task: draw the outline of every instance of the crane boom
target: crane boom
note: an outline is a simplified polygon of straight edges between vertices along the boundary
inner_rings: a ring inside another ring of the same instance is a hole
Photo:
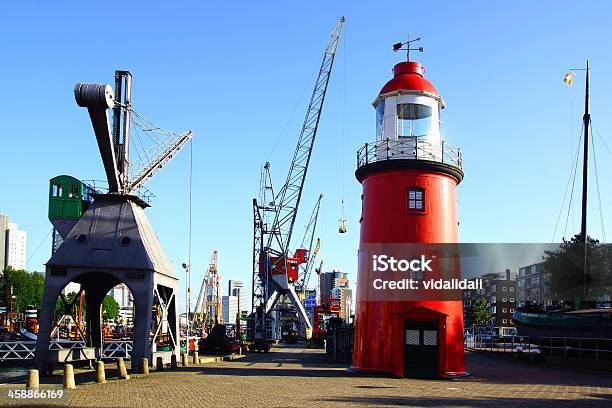
[[[168,162],[174,158],[176,154],[192,137],[192,131],[188,131],[181,134],[173,144],[169,146],[156,157],[143,169],[137,173],[129,184],[129,191],[133,191],[141,186],[165,166]]]
[[[280,250],[285,256],[287,255],[306,176],[309,163],[327,90],[335,56],[345,18],[341,17],[331,34],[326,47],[316,83],[310,101],[286,181],[275,200],[278,206],[278,210],[273,223],[273,230],[279,230],[280,234],[271,235],[267,246],[272,246],[272,237],[276,236]]]
[[[291,302],[300,319],[311,329],[311,324],[303,305],[296,292],[295,286],[300,280],[299,265],[308,261],[308,252],[303,248],[298,248],[293,255],[289,257],[289,248],[309,164],[341,32],[345,19],[341,17],[329,37],[314,88],[285,183],[275,196],[271,183],[269,162],[264,166],[260,186],[260,200],[253,199],[254,234],[253,247],[253,285],[252,300],[253,314],[247,326],[247,337],[254,339],[256,333],[262,333],[265,341],[270,341],[267,315],[275,306],[281,296],[286,296]]]
[[[308,283],[308,279],[315,259],[318,253],[320,246],[320,241],[318,238],[314,251],[312,251],[319,211],[323,194],[320,194],[318,199],[314,207],[304,233],[300,247],[301,248],[308,248],[308,254],[306,264],[302,269],[299,279],[299,285],[301,288],[302,292],[304,292]]]
[[[132,115],[139,116],[132,108],[131,94],[132,76],[130,72],[118,70],[115,73],[115,92],[110,85],[102,84],[77,83],[74,90],[75,99],[79,107],[87,107],[99,147],[109,187],[109,193],[130,194],[140,187],[167,164],[176,154],[192,137],[192,132],[188,131],[181,134],[165,131],[171,135],[164,142],[157,141],[151,153],[152,160],[142,164],[133,177],[129,177],[130,159],[130,127]],[[108,113],[109,108],[113,108],[113,125],[111,130]],[[160,128],[146,130],[151,131],[161,130]]]

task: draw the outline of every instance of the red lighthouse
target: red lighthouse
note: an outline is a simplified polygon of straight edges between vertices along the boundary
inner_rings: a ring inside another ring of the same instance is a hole
[[[369,245],[420,243],[426,244],[455,243],[459,240],[456,203],[456,187],[462,181],[461,156],[458,148],[445,144],[440,135],[440,112],[446,105],[435,88],[424,76],[424,67],[417,62],[407,61],[396,64],[393,70],[394,77],[384,85],[373,103],[376,113],[376,141],[365,145],[358,153],[358,166],[355,175],[363,187],[360,241],[360,253]],[[462,300],[420,300],[372,299],[365,295],[365,288],[372,280],[370,273],[362,264],[367,261],[360,257],[356,306],[356,326],[352,370],[387,373],[401,377],[445,377],[465,373],[463,339]]]

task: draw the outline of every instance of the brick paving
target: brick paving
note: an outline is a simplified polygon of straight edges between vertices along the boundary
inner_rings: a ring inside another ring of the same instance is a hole
[[[4,397],[9,389],[16,386],[0,385],[0,406],[141,407],[318,407],[346,407],[350,406],[379,407],[411,406],[420,407],[446,406],[455,407],[612,407],[612,375],[560,369],[476,353],[467,353],[467,364],[472,377],[450,380],[423,380],[371,377],[347,373],[346,366],[328,363],[322,351],[291,347],[279,347],[266,354],[250,354],[243,359],[151,373],[149,376],[134,376],[129,380],[113,380],[114,370],[107,369],[108,384],[94,384],[89,373],[77,375],[77,389],[69,391],[66,400],[52,402],[40,401],[9,400]],[[59,382],[61,378],[41,378],[41,383]]]

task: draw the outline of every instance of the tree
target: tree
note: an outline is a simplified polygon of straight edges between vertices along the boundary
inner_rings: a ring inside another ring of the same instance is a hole
[[[116,318],[119,314],[119,305],[117,301],[110,295],[106,295],[103,301],[102,308],[103,318],[106,320],[111,320]]]
[[[600,249],[599,241],[587,236],[586,248],[587,252],[586,263],[586,274],[584,269],[585,255],[585,243],[581,234],[577,234],[568,241],[564,238],[557,251],[545,251],[544,260],[542,264],[543,272],[550,276],[551,288],[551,294],[554,299],[577,305],[587,300],[596,300],[602,296],[609,295],[612,284],[612,278],[610,272],[610,255]]]
[[[102,305],[102,316],[104,320],[112,320],[119,316],[119,305],[113,297],[107,294],[103,300]],[[65,304],[59,297],[56,302],[55,317],[57,319],[65,313]],[[87,296],[86,292],[83,292],[83,321],[86,317],[87,304],[86,301]],[[74,291],[65,296],[69,306],[77,295]],[[74,304],[74,308],[78,310],[79,304],[78,300]],[[74,310],[74,314],[76,314],[76,310]]]
[[[491,307],[486,298],[482,297],[472,303],[466,310],[466,317],[470,324],[474,326],[485,326],[489,323],[492,318],[492,314]]]
[[[79,301],[77,300],[74,304],[72,310],[67,311],[66,308],[68,306],[72,303],[77,296],[77,293],[71,292],[65,295],[67,305],[65,305],[60,295],[57,297],[54,315],[56,320],[66,313],[71,314],[77,315],[79,306]],[[84,294],[83,301],[83,318],[84,318],[86,307],[85,296]]]
[[[4,304],[8,307],[10,300],[10,291],[12,285],[15,298],[13,301],[13,312],[23,312],[28,305],[32,305],[37,308],[40,308],[44,289],[44,275],[37,272],[30,272],[23,270],[16,270],[8,266],[4,271],[0,285],[0,303]]]

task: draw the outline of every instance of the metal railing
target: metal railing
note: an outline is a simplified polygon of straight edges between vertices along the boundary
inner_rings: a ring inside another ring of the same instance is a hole
[[[123,340],[121,341],[105,341],[103,349],[102,358],[108,359],[121,357],[128,360],[131,356],[132,348],[133,344],[132,341],[127,341]]]
[[[588,338],[566,337],[539,337],[536,342],[531,342],[528,337],[516,337],[505,340],[481,340],[473,336],[466,336],[464,343],[465,349],[481,350],[506,353],[514,353],[521,352],[529,354],[536,353],[542,356],[570,359],[604,361],[612,361],[612,339],[608,338]]]
[[[0,361],[11,360],[26,360],[34,358],[34,354],[36,342],[34,341],[17,341],[15,342],[0,342]]]
[[[388,160],[401,159],[427,160],[446,164],[462,169],[462,156],[460,148],[448,144],[443,141],[439,144],[433,144],[418,137],[410,136],[412,137],[403,137],[399,140],[394,140],[388,139],[367,144],[357,151],[357,168],[375,162]]]
[[[464,347],[467,349],[481,350],[508,353],[520,351],[530,353],[532,349],[537,347],[530,342],[528,337],[513,337],[506,339],[501,339],[496,341],[479,339],[477,336],[466,336],[464,342]]]
[[[109,190],[108,183],[107,181],[99,180],[82,180],[88,190],[86,194],[88,198],[93,199],[93,195],[98,194],[107,194]],[[139,187],[130,192],[130,194],[136,196],[140,199],[147,204],[150,204],[152,200],[156,196],[149,190],[143,186],[139,186]]]
[[[35,354],[36,341],[15,341],[11,342],[0,342],[0,361],[15,360],[26,360],[33,359]],[[132,341],[126,340],[120,341],[105,341],[103,349],[102,358],[108,359],[122,357],[126,359],[130,358],[132,350]],[[87,344],[83,341],[51,341],[48,349],[53,351],[58,350],[68,349],[72,350],[85,348]]]
[[[565,359],[576,358],[580,360],[586,360],[586,359],[599,361],[601,360],[612,361],[612,338],[588,338],[566,337],[540,337],[538,340],[538,347],[546,351],[546,355],[554,357],[561,357]]]

